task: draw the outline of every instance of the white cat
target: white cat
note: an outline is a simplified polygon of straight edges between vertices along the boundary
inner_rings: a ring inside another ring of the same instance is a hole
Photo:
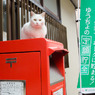
[[[47,27],[45,25],[45,12],[44,12],[41,14],[35,14],[32,10],[31,13],[31,18],[29,22],[25,24],[24,25],[21,30],[21,39],[26,39],[39,38],[45,38],[45,37],[47,33]]]

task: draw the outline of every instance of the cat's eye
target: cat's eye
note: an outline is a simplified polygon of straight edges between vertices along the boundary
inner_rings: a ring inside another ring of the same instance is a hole
[[[42,19],[39,19],[40,22]]]
[[[37,21],[37,19],[34,19],[34,21]]]

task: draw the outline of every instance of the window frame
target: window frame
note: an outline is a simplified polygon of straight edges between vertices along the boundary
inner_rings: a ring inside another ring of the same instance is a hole
[[[37,5],[38,6],[42,8],[43,10],[44,8],[44,11],[54,18],[56,20],[61,23],[61,11],[60,4],[60,0],[56,0],[57,4],[57,13],[58,15],[55,14],[47,8],[44,4],[44,0],[40,0],[40,2],[39,2],[36,0],[29,0],[31,1]]]

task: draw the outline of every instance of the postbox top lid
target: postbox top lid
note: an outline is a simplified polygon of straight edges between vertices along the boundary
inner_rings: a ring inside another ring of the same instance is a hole
[[[53,53],[54,52],[63,52],[64,55],[68,53],[68,51],[63,48],[63,44],[59,42],[53,41],[48,39],[42,38],[37,38],[35,39],[24,39],[26,40],[22,39],[24,40],[19,40],[5,41],[1,41],[0,44],[0,53],[7,53],[12,52],[13,53],[18,52],[33,51],[42,51],[45,52],[48,48],[49,55]]]

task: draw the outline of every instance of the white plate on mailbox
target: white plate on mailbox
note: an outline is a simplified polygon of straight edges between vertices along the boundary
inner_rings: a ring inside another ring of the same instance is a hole
[[[24,92],[24,83],[23,82],[9,81],[0,81],[0,95],[25,95]]]

